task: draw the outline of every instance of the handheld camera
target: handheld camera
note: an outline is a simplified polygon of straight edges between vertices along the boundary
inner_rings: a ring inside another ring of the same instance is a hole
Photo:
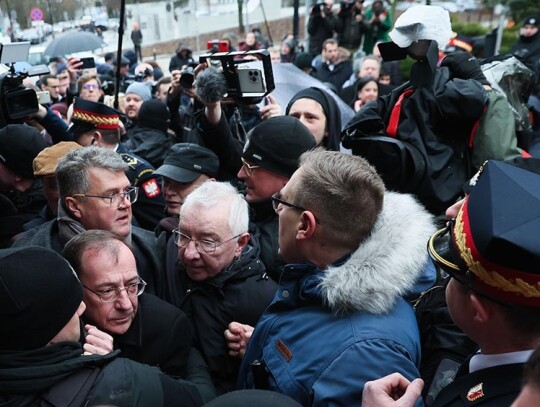
[[[228,52],[208,53],[200,55],[200,63],[218,61],[222,67],[222,71],[227,83],[227,92],[226,97],[234,99],[237,103],[246,104],[256,104],[262,101],[263,98],[275,89],[275,85],[272,68],[271,59],[268,50],[261,50]]]

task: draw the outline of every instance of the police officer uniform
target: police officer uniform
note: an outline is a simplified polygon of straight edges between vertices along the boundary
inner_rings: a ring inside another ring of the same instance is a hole
[[[105,144],[106,140],[99,144],[105,147],[112,148],[120,154],[129,167],[125,172],[132,186],[139,188],[137,201],[132,205],[133,217],[133,223],[145,229],[153,231],[165,213],[165,201],[161,193],[161,178],[154,175],[154,168],[145,160],[131,153],[117,138],[115,144]],[[79,99],[75,101],[70,129],[77,141],[77,136],[91,130],[117,130],[119,126],[119,113],[105,104]]]
[[[532,164],[522,164],[518,159],[512,164],[489,160],[484,166],[474,186],[464,202],[455,219],[445,228],[433,235],[428,244],[428,251],[435,262],[456,281],[449,282],[466,286],[467,294],[455,294],[459,289],[450,290],[456,312],[458,308],[456,301],[472,292],[486,304],[490,301],[499,305],[498,309],[489,305],[489,314],[483,321],[475,318],[475,312],[466,303],[458,320],[467,326],[468,335],[477,337],[480,350],[462,365],[456,374],[456,378],[443,388],[435,399],[431,407],[480,406],[509,406],[520,392],[524,365],[533,352],[540,335],[534,325],[536,320],[532,319],[526,325],[522,322],[515,324],[499,322],[507,318],[534,318],[540,308],[540,273],[538,266],[540,259],[540,241],[538,233],[538,220],[540,216],[540,196],[536,193],[540,179]],[[500,337],[475,335],[482,330],[492,332],[501,331]],[[514,307],[512,317],[503,311],[507,306]],[[482,350],[490,347],[492,352],[484,354]],[[492,349],[505,349],[498,353]],[[536,160],[531,158],[523,161]]]
[[[123,144],[119,144],[116,152],[120,154],[123,159],[129,166],[126,172],[126,175],[130,181],[132,186],[140,187],[137,201],[133,205],[133,215],[139,226],[145,229],[153,231],[160,221],[165,215],[165,201],[161,189],[161,177],[154,174],[154,168],[146,161],[138,156],[131,153]]]
[[[497,407],[506,407],[510,406],[521,390],[522,382],[522,375],[526,358],[518,363],[514,363],[497,365],[477,370],[469,374],[468,371],[458,372],[457,377],[439,393],[432,407],[484,406]],[[533,352],[528,350],[527,354],[529,355]],[[465,363],[464,366],[469,364]]]

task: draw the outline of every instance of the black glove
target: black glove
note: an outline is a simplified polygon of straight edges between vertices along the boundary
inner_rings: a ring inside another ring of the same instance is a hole
[[[482,71],[478,60],[470,54],[465,52],[455,52],[449,54],[442,60],[441,65],[449,68],[454,77],[462,79],[474,79],[478,81],[483,85],[490,85],[489,81],[486,78]]]

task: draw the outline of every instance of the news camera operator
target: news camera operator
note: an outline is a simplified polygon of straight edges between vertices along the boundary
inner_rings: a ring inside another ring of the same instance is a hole
[[[309,44],[309,52],[313,58],[321,53],[323,42],[329,38],[333,38],[339,27],[339,22],[337,17],[333,13],[332,9],[334,1],[332,0],[325,0],[324,2],[315,4],[311,10],[308,22]]]
[[[196,64],[192,63],[182,67],[182,69],[174,69],[171,73],[171,84],[165,102],[169,109],[171,115],[170,127],[174,132],[176,136],[176,142],[188,142],[198,144],[202,144],[195,128],[195,114],[204,110],[204,105],[196,98],[193,87],[193,74]]]
[[[364,52],[368,55],[373,53],[373,49],[376,42],[381,41],[386,42],[390,40],[388,34],[392,27],[392,16],[382,0],[375,0],[365,13],[364,19],[366,23],[366,28],[363,48]]]
[[[33,87],[25,82],[28,77],[27,73],[18,73],[14,72],[0,77],[0,129],[9,124],[21,124],[26,123],[35,127],[42,132],[42,137],[46,140],[54,144],[63,141],[70,141],[71,137],[68,132],[66,123],[56,114],[49,108],[39,103],[38,97]]]
[[[340,2],[340,9],[337,15],[339,23],[338,28],[338,41],[341,46],[348,49],[353,52],[359,49],[364,34],[366,30],[366,25],[363,14],[363,0],[348,0]]]

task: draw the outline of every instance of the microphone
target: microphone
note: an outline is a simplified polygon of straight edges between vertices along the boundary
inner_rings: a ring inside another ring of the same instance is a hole
[[[223,74],[214,68],[213,67],[209,67],[198,74],[195,84],[195,93],[203,104],[213,103],[218,102],[223,99],[225,94],[227,94],[228,88],[227,82]]]

